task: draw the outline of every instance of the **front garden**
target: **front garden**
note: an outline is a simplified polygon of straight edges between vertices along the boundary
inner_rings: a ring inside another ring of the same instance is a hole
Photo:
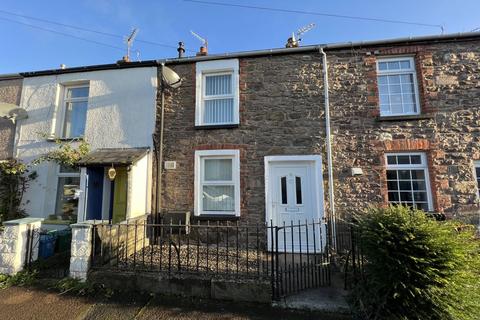
[[[359,216],[354,226],[359,236],[358,246],[363,257],[362,270],[358,275],[350,297],[354,312],[360,319],[423,319],[478,319],[480,314],[480,241],[476,227],[451,220],[439,222],[425,215],[423,211],[412,210],[404,207],[391,207],[384,209],[372,209],[366,214]]]

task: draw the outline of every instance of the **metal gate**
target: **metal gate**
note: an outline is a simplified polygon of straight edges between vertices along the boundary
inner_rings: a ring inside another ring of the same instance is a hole
[[[32,265],[32,264],[38,257],[40,238],[40,228],[34,228],[30,225],[28,225],[27,228],[26,246],[25,255],[24,265],[26,269],[30,269]]]
[[[331,285],[330,272],[330,256],[328,242],[328,225],[320,221],[302,222],[297,223],[290,222],[290,225],[274,226],[270,226],[271,237],[272,269],[271,267],[272,287],[273,298],[276,299],[308,289]]]

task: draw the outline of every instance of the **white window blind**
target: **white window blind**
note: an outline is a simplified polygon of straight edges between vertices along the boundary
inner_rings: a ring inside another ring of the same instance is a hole
[[[239,215],[239,155],[238,150],[212,150],[210,151],[196,151],[196,163],[195,172],[197,184],[196,191],[196,212],[198,215],[205,214],[224,214]]]
[[[238,111],[238,60],[215,61],[201,62],[197,63],[197,81],[199,81],[197,88],[196,121],[196,125],[222,125],[238,123],[239,116]]]

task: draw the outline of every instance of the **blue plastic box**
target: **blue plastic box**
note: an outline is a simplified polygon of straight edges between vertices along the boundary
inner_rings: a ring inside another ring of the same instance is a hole
[[[50,234],[42,234],[40,235],[39,244],[39,257],[44,259],[50,257],[54,255],[55,246],[56,238],[54,235]]]

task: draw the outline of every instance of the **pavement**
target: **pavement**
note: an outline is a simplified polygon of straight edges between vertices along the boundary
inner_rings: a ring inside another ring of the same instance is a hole
[[[60,294],[56,291],[37,287],[11,287],[0,291],[0,319],[5,320],[34,319],[64,320],[71,319],[114,319],[118,320],[129,319],[165,319],[184,320],[188,319],[211,320],[223,319],[242,320],[283,319],[287,320],[312,319],[328,320],[349,319],[348,316],[337,313],[330,313],[310,311],[289,310],[280,308],[273,308],[268,305],[226,302],[199,299],[133,294],[118,294],[112,298],[98,297],[83,297],[66,294]]]
[[[346,299],[347,291],[337,287],[322,287],[303,291],[299,293],[289,296],[277,302],[273,302],[275,306],[286,309],[307,311],[326,312],[344,314],[350,314],[350,308]]]

